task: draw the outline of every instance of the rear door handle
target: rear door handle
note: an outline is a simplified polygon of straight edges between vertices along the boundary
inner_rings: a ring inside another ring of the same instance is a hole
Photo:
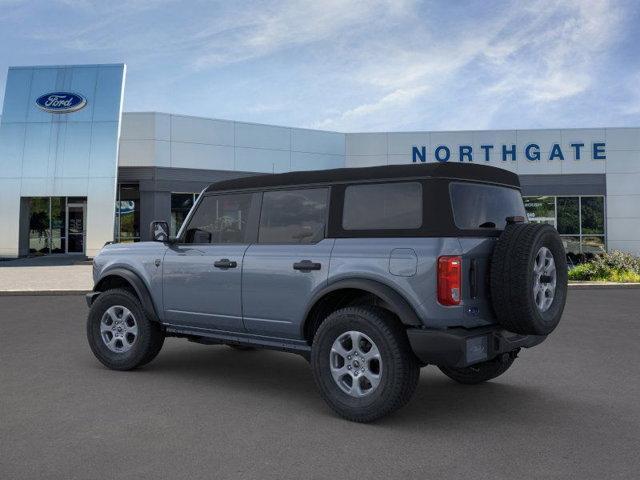
[[[222,269],[236,268],[237,266],[237,262],[235,261],[231,261],[228,259],[222,259],[214,262],[214,267]]]
[[[305,271],[320,270],[321,268],[321,264],[319,263],[313,262],[309,260],[302,260],[302,261],[294,263],[293,265],[293,269],[296,270]]]

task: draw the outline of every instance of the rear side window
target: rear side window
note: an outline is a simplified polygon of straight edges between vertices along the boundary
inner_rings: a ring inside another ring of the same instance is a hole
[[[207,243],[216,244],[245,243],[246,227],[253,194],[230,194],[228,195],[213,195],[204,197],[192,216],[185,234],[185,243],[196,244],[203,244]]]
[[[342,225],[344,230],[379,230],[416,229],[422,226],[422,184],[415,182],[401,182],[399,183],[369,184],[347,186],[345,192]]]
[[[307,189],[264,192],[263,197],[259,231],[259,243],[292,244],[305,244],[316,243],[324,237],[327,214],[328,194],[328,188],[320,188],[318,189]]]
[[[506,225],[506,218],[512,216],[521,216],[526,217],[523,201],[519,190],[500,186],[452,182],[450,186],[450,193],[455,223],[458,228],[464,230],[489,229],[504,229]]]

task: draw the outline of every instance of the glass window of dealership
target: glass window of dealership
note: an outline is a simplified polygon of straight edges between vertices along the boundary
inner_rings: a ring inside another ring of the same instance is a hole
[[[554,226],[561,235],[567,253],[576,254],[591,254],[604,252],[606,247],[605,226],[605,196],[524,196],[524,202],[529,222],[546,223]]]

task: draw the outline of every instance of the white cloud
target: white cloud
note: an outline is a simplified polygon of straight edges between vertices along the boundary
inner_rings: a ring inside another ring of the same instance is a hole
[[[316,122],[312,126],[313,128],[326,129],[332,129],[341,124],[344,125],[359,120],[364,117],[368,117],[384,115],[388,111],[409,105],[412,101],[418,98],[426,92],[428,86],[419,86],[411,88],[402,88],[395,90],[372,103],[365,103],[339,114],[337,118],[331,118]]]
[[[511,113],[534,111],[589,94],[600,77],[598,66],[622,31],[625,12],[617,0],[536,0],[505,6],[490,1],[465,5],[432,0],[303,0],[182,2],[173,0],[136,0],[130,1],[58,0],[75,15],[68,25],[45,23],[17,31],[16,36],[38,43],[43,56],[53,52],[68,58],[125,59],[131,68],[129,82],[134,81],[133,71],[143,72],[143,79],[156,78],[152,85],[136,87],[151,99],[154,91],[189,83],[201,93],[202,102],[192,106],[193,92],[181,101],[199,115],[215,115],[220,109],[256,121],[286,123],[288,118],[296,118],[297,124],[346,131],[412,128],[488,128]],[[41,10],[37,3],[21,2],[20,9]],[[219,94],[227,88],[236,95]],[[14,0],[0,0],[2,6]]]
[[[274,2],[258,13],[253,10],[246,12],[233,11],[233,18],[228,18],[219,25],[204,29],[196,34],[195,38],[204,43],[199,50],[204,51],[196,56],[194,63],[199,68],[224,65],[261,57],[268,55],[283,49],[320,42],[334,43],[337,36],[349,35],[349,30],[364,28],[382,16],[386,18],[401,15],[406,11],[409,2],[386,0],[324,0],[319,2],[312,0],[288,0]]]
[[[372,105],[387,112],[377,123],[382,129],[386,118],[399,116],[407,104],[405,97],[394,92],[407,91],[420,92],[411,99],[419,99],[428,118],[430,102],[439,105],[442,98],[450,98],[451,110],[444,124],[456,124],[457,112],[456,89],[465,83],[476,93],[470,104],[462,105],[461,128],[488,128],[493,117],[486,112],[498,113],[500,104],[518,102],[524,109],[526,104],[539,106],[546,103],[566,99],[585,92],[591,87],[595,58],[612,43],[622,16],[619,8],[610,0],[570,1],[537,0],[522,8],[513,7],[501,11],[496,18],[462,22],[456,29],[463,33],[432,44],[425,42],[417,48],[407,49],[401,41],[387,47],[380,57],[371,59],[356,76],[359,81],[369,86],[375,98],[317,123],[328,128],[351,130],[371,125],[370,116]],[[431,22],[427,31],[417,33],[427,38],[439,27]],[[475,104],[477,115],[468,114]],[[440,123],[428,127],[437,128],[443,124]]]
[[[621,19],[620,13],[609,0],[596,0],[588,1],[576,0],[567,2],[543,1],[537,2],[533,11],[528,17],[528,22],[510,34],[490,44],[485,57],[492,61],[495,75],[501,79],[487,89],[494,94],[508,95],[519,94],[532,102],[550,102],[569,97],[585,91],[591,85],[592,58],[609,44],[615,36],[616,25]]]

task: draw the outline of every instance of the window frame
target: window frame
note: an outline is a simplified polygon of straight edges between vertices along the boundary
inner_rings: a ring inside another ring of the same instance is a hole
[[[200,194],[183,223],[176,238],[176,244],[183,246],[208,246],[241,245],[248,245],[256,242],[257,239],[259,215],[261,206],[261,193],[253,191],[227,191],[215,192],[216,191]],[[205,199],[211,197],[232,196],[235,195],[247,195],[251,196],[244,241],[240,242],[226,243],[189,243],[185,242],[186,232],[195,214],[201,206]]]
[[[328,185],[310,185],[306,186],[289,186],[278,188],[271,188],[262,190],[259,192],[260,200],[260,206],[256,232],[255,243],[259,245],[315,245],[328,238],[328,228],[330,216],[332,195],[332,186]],[[322,237],[316,241],[307,243],[285,242],[261,242],[259,238],[259,233],[264,205],[264,193],[279,192],[301,191],[302,190],[325,190],[326,202],[324,225]]]
[[[258,244],[258,233],[260,218],[262,211],[262,198],[264,193],[275,191],[286,191],[323,188],[329,190],[324,235],[324,239],[351,238],[428,238],[451,237],[498,238],[503,230],[495,229],[461,230],[454,223],[449,191],[449,183],[458,182],[499,186],[516,189],[522,196],[522,189],[511,185],[492,182],[444,177],[417,177],[410,176],[399,178],[383,178],[371,180],[341,181],[278,186],[263,188],[232,189],[221,191],[202,191],[178,232],[175,243],[181,245],[232,245],[230,244],[184,244],[185,234],[194,214],[200,206],[204,198],[214,195],[253,194],[251,209],[251,223],[247,225],[247,244]],[[416,182],[422,184],[422,226],[417,229],[342,230],[342,221],[345,190],[348,186],[366,184],[408,183]],[[262,243],[259,245],[313,245],[313,243],[304,244],[290,243]]]
[[[473,180],[445,177],[406,177],[402,178],[394,178],[341,182],[334,185],[331,203],[331,210],[328,234],[330,238],[438,238],[442,237],[477,238],[496,238],[500,236],[503,230],[497,229],[486,229],[464,230],[460,229],[455,225],[450,195],[449,186],[452,182],[497,186],[515,189],[522,195],[522,189],[512,185],[480,180]],[[404,183],[406,182],[417,182],[422,184],[422,208],[423,218],[422,227],[415,229],[345,230],[342,227],[342,216],[344,201],[344,192],[349,185],[388,183]]]

